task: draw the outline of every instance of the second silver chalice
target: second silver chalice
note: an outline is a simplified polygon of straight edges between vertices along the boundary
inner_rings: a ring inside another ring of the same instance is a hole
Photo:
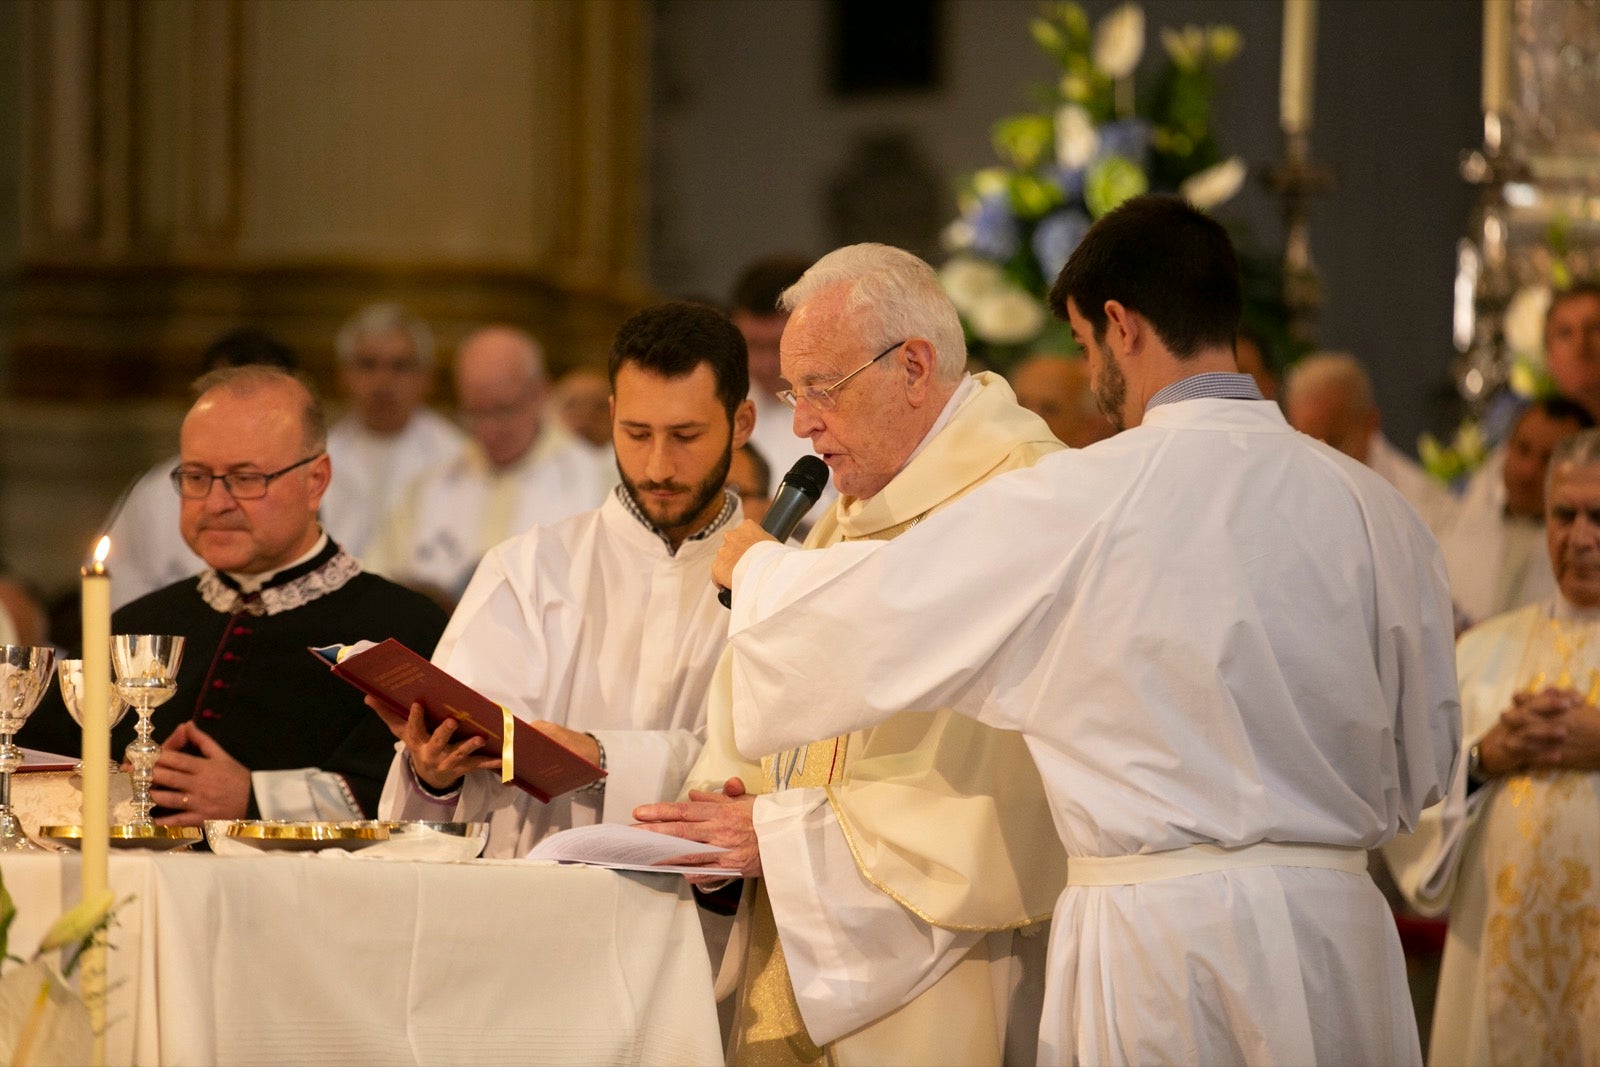
[[[123,635],[112,636],[112,656],[117,691],[138,713],[135,739],[126,749],[133,787],[133,814],[128,826],[148,828],[153,825],[149,815],[152,805],[150,793],[154,767],[160,755],[160,746],[151,739],[151,711],[174,695],[177,687],[177,675],[185,638],[172,635]]]
[[[82,727],[83,683],[83,661],[79,659],[63,659],[57,661],[56,667],[62,700],[73,719]],[[107,724],[108,728],[114,728],[125,716],[131,706],[122,696],[120,691],[113,686]],[[84,762],[80,759],[75,765],[74,772],[81,775]],[[114,775],[119,769],[118,764],[113,759],[110,770]]]

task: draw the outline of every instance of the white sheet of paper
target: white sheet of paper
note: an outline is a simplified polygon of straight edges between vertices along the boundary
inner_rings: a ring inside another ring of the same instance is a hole
[[[563,831],[546,838],[528,852],[526,859],[584,864],[622,870],[683,874],[700,874],[724,877],[740,877],[737,869],[711,867],[659,866],[660,861],[691,854],[726,852],[723,847],[700,843],[636,827],[602,823]]]

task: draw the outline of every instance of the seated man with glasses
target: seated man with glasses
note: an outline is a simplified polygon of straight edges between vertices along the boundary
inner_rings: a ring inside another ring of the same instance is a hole
[[[199,397],[181,425],[179,464],[170,477],[181,501],[179,522],[184,539],[208,569],[139,598],[113,614],[113,633],[179,634],[187,638],[174,697],[154,710],[155,735],[165,749],[155,769],[153,793],[159,822],[186,825],[222,818],[334,819],[372,817],[392,755],[392,738],[382,721],[364,705],[362,693],[333,675],[307,647],[393,638],[424,655],[430,654],[447,620],[428,599],[368,573],[318,526],[317,509],[333,475],[321,405],[296,377],[275,368],[252,366],[215,371],[195,383]],[[56,751],[77,751],[76,729],[54,691],[32,718],[24,735],[29,744]],[[132,717],[113,731],[112,752],[119,755],[132,738]]]
[[[706,747],[689,778],[691,801],[640,806],[634,817],[663,832],[733,848],[714,862],[742,868],[748,879],[741,909],[749,934],[729,1062],[1000,1063],[1009,1045],[1030,1057],[1037,1034],[1042,979],[1045,942],[1036,921],[1047,917],[1065,882],[1065,863],[1036,770],[1018,734],[996,731],[947,712],[902,714],[882,726],[814,743],[754,765],[738,755],[732,731],[734,680],[725,654],[708,699]],[[905,251],[871,243],[838,249],[813,265],[780,299],[790,316],[780,341],[780,363],[794,431],[827,463],[840,496],[807,537],[808,548],[861,539],[891,539],[1000,472],[1025,467],[1063,447],[1038,416],[1020,407],[1006,381],[994,374],[967,375],[962,324],[929,265]],[[1020,988],[1022,1007],[995,994]]]

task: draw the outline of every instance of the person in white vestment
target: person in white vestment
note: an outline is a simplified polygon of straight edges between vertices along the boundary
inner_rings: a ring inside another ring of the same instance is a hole
[[[859,542],[812,553],[778,545],[748,522],[728,535],[713,575],[732,588],[733,737],[748,756],[782,751],[812,736],[860,728],[911,707],[947,707],[1024,735],[1042,774],[1068,860],[1068,883],[1056,905],[1039,1054],[1040,1063],[1406,1064],[1421,1060],[1402,956],[1389,908],[1367,873],[1366,850],[1417,824],[1422,808],[1440,799],[1460,748],[1450,609],[1436,544],[1411,507],[1370,469],[1292,429],[1232,359],[1242,296],[1233,250],[1221,226],[1175,197],[1138,197],[1098,220],[1062,270],[1049,299],[1086,351],[1096,397],[1122,433],[1089,449],[1063,452],[993,480],[889,543]]]
[[[1543,508],[1512,509],[1513,480],[1537,486],[1528,495],[1543,490],[1543,461],[1555,443],[1548,425],[1542,425],[1523,443],[1520,470],[1506,470],[1512,437],[1497,446],[1467,484],[1459,509],[1460,522],[1440,540],[1444,545],[1462,628],[1514,607],[1543,600],[1554,594],[1554,584],[1543,552],[1537,550],[1542,534]],[[1561,420],[1589,427],[1600,417],[1600,282],[1580,281],[1553,294],[1544,316],[1543,339],[1545,365],[1559,395],[1584,413],[1577,417],[1570,406],[1561,412]],[[1532,458],[1542,456],[1534,474]]]
[[[428,591],[453,604],[461,595],[480,559],[491,547],[538,524],[549,523],[597,506],[607,492],[592,457],[556,420],[544,418],[548,391],[542,349],[528,333],[511,326],[488,326],[464,339],[453,368],[460,416],[472,438],[463,450],[426,471],[408,487],[364,563],[397,582]]]
[[[1292,366],[1287,378],[1285,404],[1287,419],[1294,428],[1326,442],[1377,472],[1407,499],[1438,538],[1454,518],[1456,502],[1450,491],[1391,443],[1382,433],[1381,418],[1367,371],[1351,354],[1340,352],[1316,352]]]
[[[752,424],[744,342],[725,315],[707,306],[674,302],[647,309],[626,320],[615,337],[610,362],[615,444],[622,482],[600,508],[533,529],[495,547],[481,563],[433,656],[443,669],[609,770],[599,786],[557,798],[545,805],[498,778],[498,760],[477,752],[477,742],[452,743],[449,724],[430,735],[416,722],[396,720],[391,724],[401,742],[380,805],[386,817],[491,822],[486,855],[519,857],[550,832],[603,821],[629,823],[634,805],[677,793],[703,742],[706,689],[726,636],[727,612],[716,600],[708,572],[723,531],[741,515],[735,496],[723,490],[732,451],[747,440]]]
[[[999,1064],[1018,1051],[1031,1062],[1042,989],[1045,922],[1066,874],[1041,782],[1020,737],[947,712],[911,712],[876,729],[813,733],[774,759],[752,764],[733,746],[730,678],[725,657],[711,688],[705,751],[690,776],[687,801],[642,806],[635,814],[647,826],[695,840],[737,847],[726,861],[746,874],[739,929],[721,973],[738,986],[730,1061],[744,1063]],[[864,243],[838,249],[819,260],[781,299],[791,315],[780,344],[792,424],[827,462],[840,495],[811,529],[808,545],[897,537],[990,478],[1063,449],[1042,419],[1021,407],[1006,382],[995,374],[968,375],[960,319],[930,266],[907,251]],[[819,658],[807,669],[824,676],[829,666]]]
[[[1587,430],[1560,443],[1550,464],[1546,514],[1546,548],[1559,590],[1551,598],[1489,619],[1460,637],[1457,656],[1467,758],[1446,817],[1435,811],[1414,840],[1393,841],[1387,852],[1411,901],[1427,914],[1450,912],[1428,1058],[1436,1065],[1589,1064],[1600,1062],[1600,800],[1600,517],[1600,431]]]
[[[350,406],[349,412],[329,429],[327,450],[337,473],[322,501],[321,518],[323,525],[350,555],[362,558],[396,504],[402,491],[425,471],[457,454],[467,440],[461,430],[427,405],[434,383],[434,340],[428,325],[398,304],[380,303],[362,307],[340,328],[336,342],[340,386]]]
[[[1511,609],[1548,600],[1555,592],[1555,580],[1544,544],[1545,479],[1550,457],[1560,443],[1593,424],[1585,408],[1569,400],[1555,396],[1535,401],[1518,416],[1505,446],[1470,480],[1453,521],[1439,538],[1460,630]]]
[[[116,555],[112,583],[113,610],[206,568],[206,564],[187,544],[179,527],[179,502],[172,490],[171,473],[180,461],[176,453],[153,464],[130,488],[114,509],[106,527]],[[294,351],[276,338],[254,327],[229,331],[206,348],[203,358],[203,374],[224,367],[263,364],[293,371],[299,362]]]

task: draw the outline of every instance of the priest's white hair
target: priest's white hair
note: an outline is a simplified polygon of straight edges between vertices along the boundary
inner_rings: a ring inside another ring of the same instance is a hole
[[[1285,399],[1291,401],[1297,396],[1323,389],[1332,389],[1345,399],[1354,414],[1364,415],[1376,409],[1370,376],[1362,364],[1350,352],[1322,351],[1306,356],[1290,369],[1285,386]]]
[[[909,252],[883,244],[864,243],[841,247],[819,259],[779,298],[779,308],[792,312],[825,290],[843,283],[847,284],[844,306],[866,334],[864,346],[873,350],[921,336],[933,344],[937,355],[935,374],[940,380],[955,381],[964,373],[967,359],[966,343],[958,314],[930,265]]]
[[[429,370],[433,365],[435,346],[432,332],[424,321],[397,303],[383,302],[364,305],[340,328],[336,340],[336,352],[341,366],[348,366],[354,361],[356,348],[361,338],[369,335],[397,331],[406,334],[412,344],[419,368]]]

